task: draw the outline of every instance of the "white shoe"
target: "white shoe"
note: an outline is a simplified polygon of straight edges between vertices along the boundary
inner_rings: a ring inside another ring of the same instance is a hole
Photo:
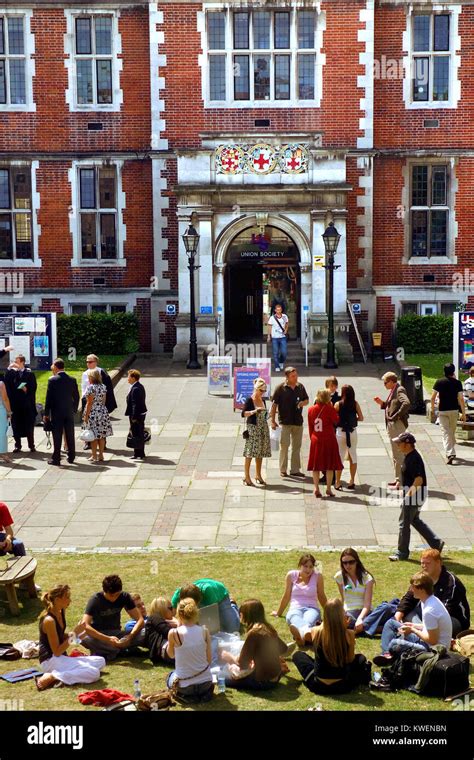
[[[275,367],[275,372],[280,372],[280,367]]]

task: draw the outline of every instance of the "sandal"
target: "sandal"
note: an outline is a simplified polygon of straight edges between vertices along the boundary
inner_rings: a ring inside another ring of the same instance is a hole
[[[261,485],[266,486],[267,484],[263,479],[257,478],[256,477],[256,482]]]
[[[356,489],[355,488],[355,484],[354,483],[352,484],[349,483],[347,486],[347,489],[352,490]]]
[[[331,491],[326,491],[326,498],[335,497],[335,494]]]
[[[320,491],[318,490],[314,490],[313,492],[315,497],[318,498],[322,498],[322,495]]]
[[[244,478],[242,482],[243,482],[244,485],[249,486],[254,486],[254,484],[251,480],[250,482],[248,481]]]
[[[42,691],[46,689],[51,688],[61,682],[52,675],[52,674],[47,673],[34,679],[36,687],[38,691]]]
[[[338,485],[340,486],[334,486],[335,490],[338,491],[342,491],[343,489],[342,490],[342,485]]]

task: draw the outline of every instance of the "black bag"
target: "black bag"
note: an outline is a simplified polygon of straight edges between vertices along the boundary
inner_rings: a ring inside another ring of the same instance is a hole
[[[416,660],[419,651],[409,650],[407,649],[395,655],[396,659],[391,666],[384,669],[383,676],[394,690],[407,688],[417,683],[420,667]]]
[[[129,448],[134,449],[138,449],[144,444],[144,440],[135,436],[132,435],[131,431],[129,431],[126,441],[126,447]]]
[[[446,697],[455,695],[463,692],[469,688],[469,658],[453,652],[449,651],[445,655],[441,657],[434,666],[429,676],[428,682],[422,693],[431,696]]]
[[[245,440],[249,439],[250,435],[249,430],[247,429],[245,429],[242,434],[242,436]]]

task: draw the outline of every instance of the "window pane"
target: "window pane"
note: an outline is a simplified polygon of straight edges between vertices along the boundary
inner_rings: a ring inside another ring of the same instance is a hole
[[[105,304],[92,304],[91,307],[91,313],[107,313],[107,305]]]
[[[10,81],[10,99],[12,104],[22,104],[26,103],[25,67],[25,59],[10,59],[9,63]]]
[[[100,214],[101,238],[101,257],[104,259],[116,259],[116,245],[115,222],[115,214]]]
[[[428,101],[429,85],[429,57],[421,57],[413,59],[413,101]]]
[[[449,56],[435,56],[433,61],[434,65],[433,80],[433,101],[447,101],[449,98]]]
[[[418,304],[416,303],[402,303],[402,315],[411,314],[411,313],[416,314],[418,313]]]
[[[8,50],[9,54],[21,55],[24,54],[23,18],[14,18],[10,17],[7,22],[8,34]]]
[[[91,43],[91,18],[76,18],[76,54],[91,54],[92,50]]]
[[[11,304],[0,304],[0,312],[5,312],[9,313],[13,312],[14,308]]]
[[[95,169],[80,169],[80,208],[96,208],[95,181]]]
[[[5,68],[5,61],[0,59],[0,104],[6,104],[6,89]]]
[[[412,199],[411,206],[428,206],[428,166],[414,166],[412,172]]]
[[[254,56],[254,96],[256,100],[270,100],[270,56],[264,55]]]
[[[275,48],[280,49],[284,48],[285,49],[290,47],[290,14],[287,12],[275,12]]]
[[[234,49],[249,49],[249,14],[246,12],[236,12],[233,14],[234,26]]]
[[[110,307],[110,313],[114,314],[115,313],[125,313],[126,311],[126,305],[118,304],[112,304]]]
[[[431,212],[431,230],[430,253],[431,256],[445,256],[447,251],[447,211],[436,210]]]
[[[95,214],[86,213],[88,214],[81,214],[81,243],[82,259],[96,259],[96,218]]]
[[[85,104],[93,102],[92,77],[92,59],[85,60],[77,59],[77,94],[78,104]]]
[[[218,101],[226,99],[226,59],[224,55],[212,55],[209,59],[210,85],[210,99]]]
[[[316,15],[315,11],[308,10],[310,11],[298,11],[298,47],[301,49],[313,49],[315,46],[314,42],[315,34]]]
[[[238,55],[234,57],[234,98],[237,100],[250,100],[249,68],[249,56],[245,55]]]
[[[116,172],[115,168],[104,167],[99,169],[99,208],[115,208],[115,184]]]
[[[285,100],[290,98],[290,56],[280,55],[275,55],[275,99],[280,100]]]
[[[31,305],[25,305],[21,304],[17,306],[16,311],[19,312],[30,312],[33,310],[32,309]]]
[[[12,245],[11,222],[11,215],[0,215],[0,259],[13,259]]]
[[[69,313],[74,314],[87,314],[87,308],[88,308],[86,304],[72,304],[70,308],[71,312]]]
[[[97,60],[97,102],[108,104],[112,103],[112,62],[109,58],[108,60]]]
[[[428,212],[426,211],[412,211],[412,256],[427,256],[427,218]]]
[[[253,15],[253,30],[254,48],[259,49],[270,49],[270,28],[271,16],[270,12],[264,11],[255,11]]]
[[[4,22],[3,18],[0,18],[0,55],[2,55],[5,53],[4,36]]]
[[[9,176],[9,172],[8,169],[0,169],[0,208],[9,209],[11,208],[10,199]]]
[[[446,178],[447,174],[445,165],[440,167],[433,167],[432,172],[432,196],[431,205],[446,205]]]
[[[298,98],[305,100],[314,99],[315,95],[315,55],[313,54],[298,55]]]
[[[225,26],[226,16],[224,12],[212,12],[207,14],[208,30],[208,45],[210,50],[221,50],[225,49]]]
[[[97,17],[95,20],[95,41],[96,47],[95,51],[97,55],[112,55],[112,18],[110,17]]]
[[[449,50],[449,14],[434,15],[434,43],[433,47],[435,51],[445,51]]]
[[[31,209],[31,178],[30,169],[17,169],[13,168],[12,171],[13,191],[14,199],[14,208],[19,209]]]
[[[16,259],[31,259],[32,255],[31,217],[30,214],[15,214],[16,242]]]
[[[453,302],[451,303],[442,303],[441,306],[441,314],[445,316],[449,316],[453,315],[454,312],[457,305],[457,303]]]
[[[428,51],[430,48],[430,16],[426,15],[414,16],[413,22],[414,40],[413,51]]]

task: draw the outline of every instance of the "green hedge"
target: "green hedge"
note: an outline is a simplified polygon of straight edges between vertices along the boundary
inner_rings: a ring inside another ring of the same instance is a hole
[[[138,317],[133,313],[127,313],[107,314],[93,313],[89,315],[70,315],[58,314],[57,318],[58,340],[58,353],[66,358],[71,348],[75,349],[77,355],[90,353],[119,355],[131,353],[137,350],[139,346],[138,336],[139,328]]]
[[[453,320],[452,316],[437,315],[419,316],[415,314],[408,314],[399,318],[397,322],[397,347],[403,348],[406,353],[451,353],[453,341]]]

